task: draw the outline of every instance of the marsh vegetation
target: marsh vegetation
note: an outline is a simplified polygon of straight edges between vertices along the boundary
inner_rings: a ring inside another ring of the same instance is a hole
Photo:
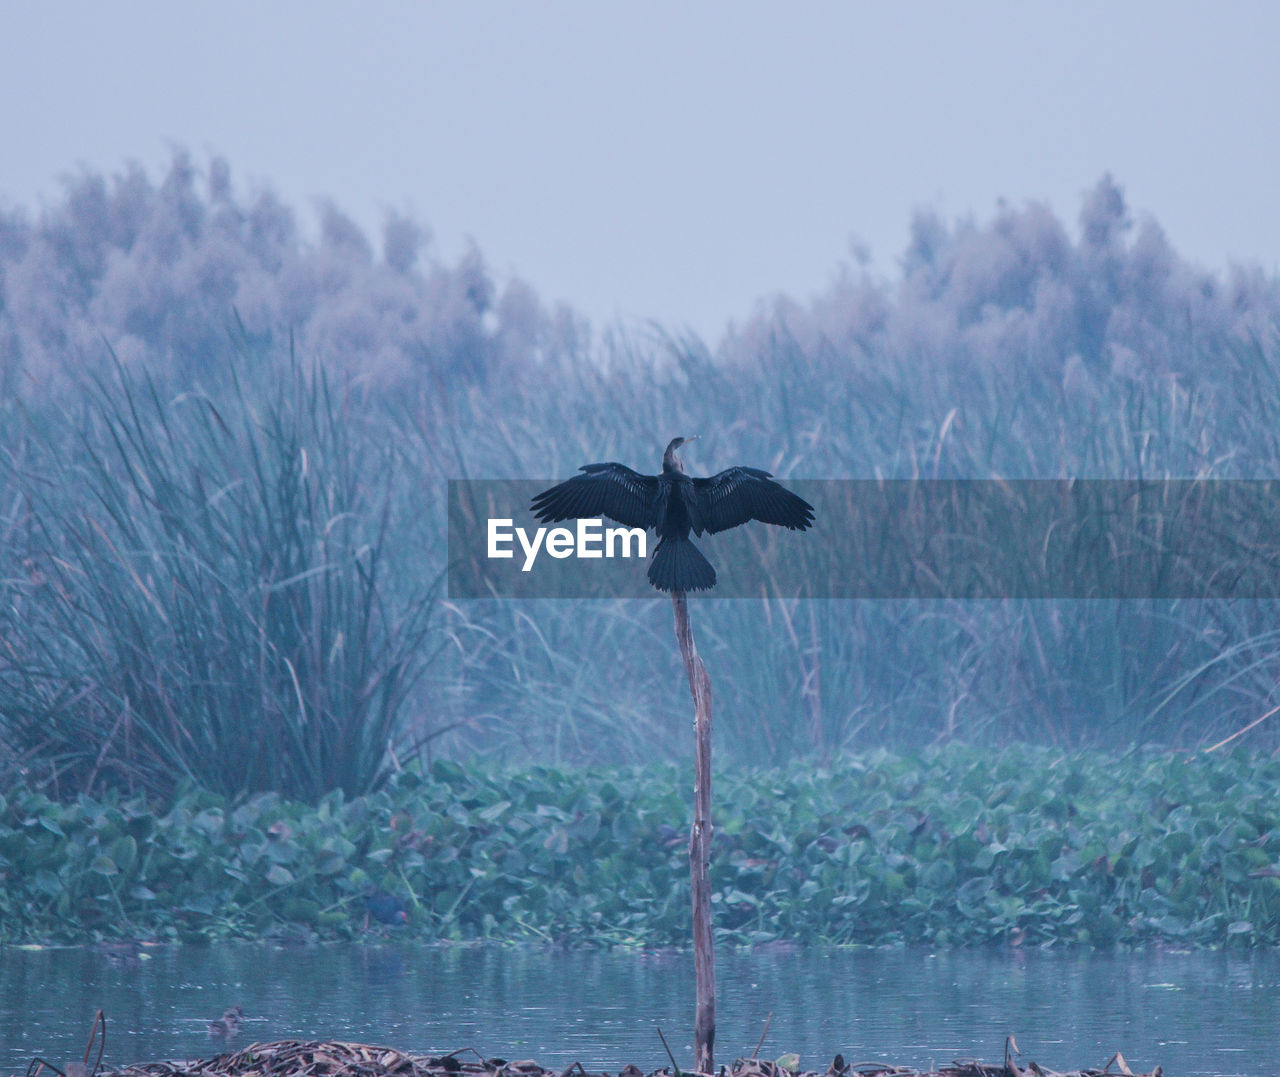
[[[515,279],[499,280],[476,251],[446,265],[420,225],[392,216],[377,249],[337,208],[325,207],[314,239],[271,193],[238,194],[223,161],[200,168],[178,153],[167,176],[80,174],[45,213],[0,216],[0,769],[5,779],[5,900],[12,937],[133,929],[239,935],[295,923],[346,931],[344,905],[371,877],[419,896],[418,926],[438,937],[516,935],[669,942],[684,914],[657,827],[684,825],[684,803],[662,777],[588,778],[571,770],[509,772],[512,763],[617,768],[687,757],[685,700],[662,601],[452,603],[442,589],[447,478],[566,478],[586,459],[644,464],[671,434],[699,430],[705,470],[746,462],[782,477],[1274,477],[1280,457],[1280,285],[1256,267],[1212,275],[1181,260],[1154,221],[1135,218],[1109,177],[1086,195],[1074,230],[1037,205],[1002,206],[988,222],[917,218],[898,280],[878,280],[852,262],[811,302],[766,301],[713,346],[678,332],[595,330]],[[1266,809],[1242,812],[1270,782],[1269,761],[1077,752],[1192,751],[1212,746],[1273,710],[1280,673],[1273,602],[801,601],[707,602],[699,610],[700,649],[715,677],[727,841],[719,866],[720,929],[733,938],[978,940],[1019,930],[1031,939],[1269,941],[1275,924]],[[1236,743],[1263,754],[1280,745],[1280,725],[1263,719]],[[215,838],[226,862],[208,879],[197,871]]]
[[[688,829],[692,812],[681,771],[673,766],[496,772],[439,761],[428,774],[398,773],[379,792],[352,798],[335,791],[312,806],[267,793],[240,801],[190,791],[162,812],[118,795],[59,804],[41,793],[13,791],[0,800],[0,856],[6,875],[0,902],[0,942],[122,937],[195,942],[233,938],[332,939],[386,935],[448,941],[485,940],[650,948],[688,944]],[[1197,757],[1144,752],[1124,757],[1014,746],[1001,753],[953,744],[918,757],[878,752],[847,758],[834,770],[798,763],[780,770],[727,770],[717,778],[717,817],[710,876],[717,938],[727,944],[801,943],[847,945],[1194,945],[1236,948],[1280,943],[1280,887],[1269,842],[1280,825],[1274,794],[1280,763],[1240,752]],[[398,895],[407,908],[407,925],[366,927],[364,896],[371,886]]]

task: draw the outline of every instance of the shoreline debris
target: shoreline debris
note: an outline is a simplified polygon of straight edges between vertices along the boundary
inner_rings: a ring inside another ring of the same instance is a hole
[[[486,1058],[470,1047],[442,1055],[416,1055],[393,1048],[341,1042],[283,1041],[253,1045],[205,1060],[142,1063],[115,1070],[103,1070],[103,1077],[615,1077],[603,1071],[591,1071],[577,1061],[562,1069],[548,1069],[531,1060],[510,1061],[499,1058]],[[824,1070],[799,1070],[796,1077],[957,1077],[1011,1077],[1034,1074],[1038,1077],[1162,1077],[1161,1066],[1147,1073],[1135,1073],[1118,1052],[1101,1068],[1055,1071],[1029,1060],[1021,1066],[1008,1057],[998,1065],[960,1058],[936,1070],[927,1071],[879,1062],[846,1062],[840,1055]],[[794,1077],[789,1065],[753,1058],[737,1058],[731,1065],[721,1066],[714,1077]],[[649,1072],[628,1064],[616,1077],[710,1077],[669,1065]]]

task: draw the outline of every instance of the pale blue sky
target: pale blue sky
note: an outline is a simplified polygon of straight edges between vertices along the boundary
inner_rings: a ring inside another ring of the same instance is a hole
[[[454,258],[472,236],[496,273],[522,275],[546,300],[565,299],[596,321],[650,319],[712,336],[780,290],[803,300],[829,282],[856,240],[869,248],[877,272],[894,273],[914,207],[932,206],[948,218],[991,215],[998,199],[1047,201],[1073,228],[1082,193],[1110,170],[1134,207],[1159,219],[1179,253],[1214,269],[1235,258],[1280,267],[1280,219],[1275,196],[1280,149],[1280,3],[601,3],[369,3],[221,0],[216,3],[0,3],[0,204],[37,209],[58,199],[59,179],[82,163],[108,172],[135,158],[160,175],[174,144],[188,147],[202,166],[213,152],[228,158],[239,191],[267,183],[308,216],[317,197],[328,196],[375,234],[387,208],[408,211],[432,229],[438,253]]]

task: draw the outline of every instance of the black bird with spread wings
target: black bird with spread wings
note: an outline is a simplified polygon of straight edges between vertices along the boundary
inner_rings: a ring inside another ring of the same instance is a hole
[[[689,534],[717,533],[753,520],[803,531],[811,527],[814,513],[811,505],[773,480],[769,472],[749,467],[732,467],[708,478],[687,477],[675,450],[695,438],[676,438],[671,441],[664,453],[661,473],[655,476],[643,475],[617,462],[584,465],[580,474],[532,498],[532,509],[539,520],[548,523],[580,518],[607,517],[626,526],[652,529],[659,539],[647,573],[654,588],[668,592],[705,590],[715,586],[716,571],[692,542]]]

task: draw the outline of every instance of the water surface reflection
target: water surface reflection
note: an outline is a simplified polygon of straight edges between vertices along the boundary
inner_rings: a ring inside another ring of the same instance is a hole
[[[62,1060],[80,1054],[95,1009],[109,1014],[109,1063],[208,1056],[226,1048],[208,1037],[208,1023],[230,1005],[243,1005],[247,1023],[233,1046],[279,1039],[345,1039],[434,1053],[472,1045],[484,1055],[535,1059],[547,1066],[613,1070],[631,1061],[647,1072],[666,1062],[655,1028],[661,1026],[680,1059],[691,1057],[692,959],[690,955],[425,946],[405,941],[379,944],[286,948],[256,945],[151,948],[144,959],[122,959],[93,950],[0,951],[0,1073],[21,1073],[33,1055]],[[924,1068],[966,1055],[998,1060],[1006,1033],[1014,1033],[1029,1056],[1055,1069],[1101,1065],[1119,1048],[1136,1069],[1162,1064],[1168,1074],[1280,1074],[1280,958],[1275,954],[1166,953],[1106,954],[1053,952],[892,950],[888,951],[722,952],[719,956],[718,1056],[722,1062],[753,1050],[770,1012],[774,1015],[761,1057],[799,1051],[804,1067],[822,1069],[837,1050],[851,1060],[876,1059]]]

